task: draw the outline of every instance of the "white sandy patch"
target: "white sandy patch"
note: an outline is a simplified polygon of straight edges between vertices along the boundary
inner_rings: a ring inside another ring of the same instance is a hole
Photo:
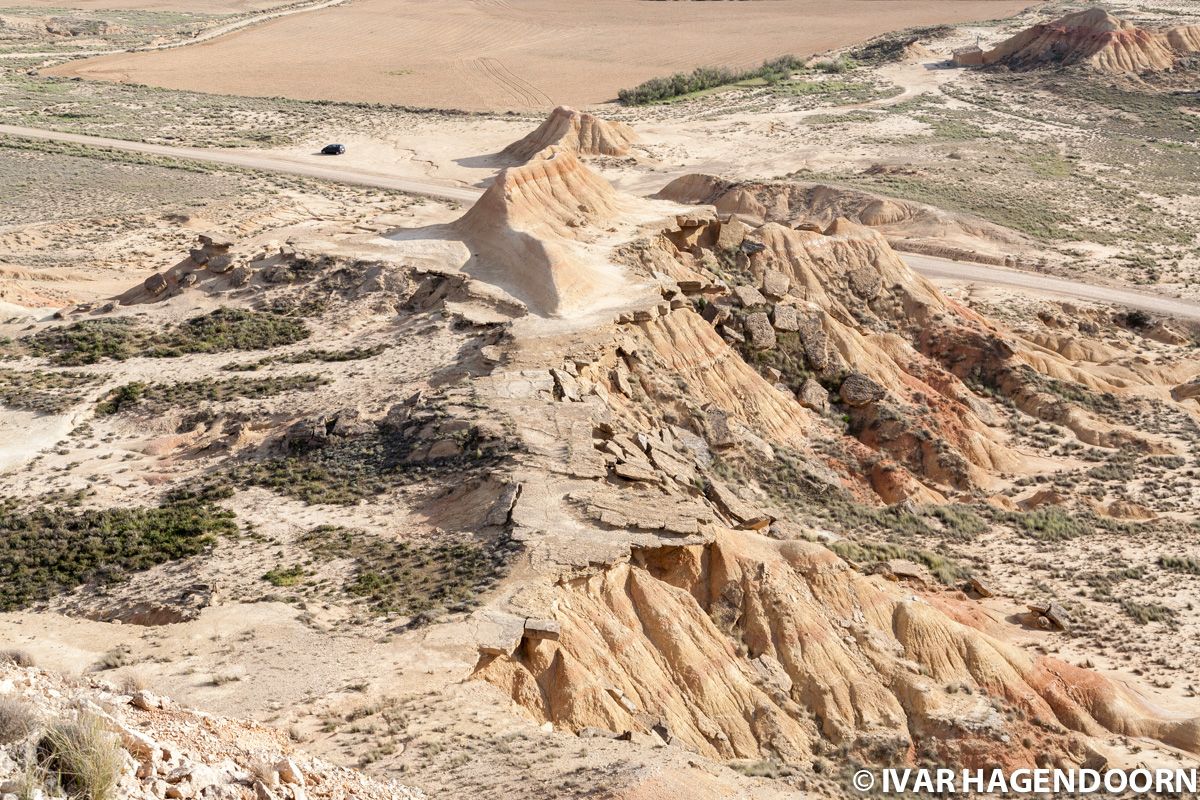
[[[5,409],[0,414],[0,472],[6,472],[27,462],[41,452],[55,445],[72,429],[74,419],[69,415],[41,415],[31,412]]]

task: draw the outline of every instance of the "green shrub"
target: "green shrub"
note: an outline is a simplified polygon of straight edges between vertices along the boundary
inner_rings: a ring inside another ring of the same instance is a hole
[[[12,408],[44,413],[61,413],[82,401],[89,388],[102,380],[103,376],[83,373],[34,370],[30,371],[0,370],[0,404]]]
[[[437,459],[409,461],[409,456],[430,442],[412,439],[394,431],[378,430],[336,441],[308,452],[300,452],[292,456],[242,464],[231,470],[230,479],[236,485],[261,486],[312,504],[321,503],[349,505],[420,480],[447,479],[462,480],[465,474],[494,467],[506,457],[510,447],[506,442],[480,442],[478,429],[461,432],[459,453]]]
[[[1060,508],[1052,507],[1042,507],[1026,513],[1015,513],[1008,515],[1008,521],[1012,522],[1019,531],[1032,538],[1042,541],[1062,541],[1093,533],[1096,526],[1089,518],[1080,516],[1074,516]]]
[[[18,510],[14,503],[0,503],[0,611],[16,610],[86,583],[107,584],[123,580],[128,574],[169,561],[197,555],[209,549],[216,535],[236,532],[232,513],[208,504],[191,501],[173,501],[156,508],[128,508],[89,510],[43,506],[27,511]]]
[[[928,510],[928,514],[941,521],[947,532],[962,538],[972,538],[988,530],[988,523],[969,507],[961,505],[951,505],[947,506],[936,506]]]
[[[223,402],[238,398],[260,399],[295,390],[309,390],[330,383],[327,378],[314,375],[301,375],[255,379],[237,377],[221,380],[207,378],[197,381],[170,384],[133,382],[116,388],[96,406],[96,414],[100,416],[116,414],[138,405],[147,411],[160,411],[165,408],[175,406],[191,407],[203,401]]]
[[[190,353],[213,353],[234,351],[265,350],[294,343],[307,338],[311,333],[301,321],[273,314],[223,308],[206,315],[193,318],[167,331],[157,343],[158,349],[156,356]]]
[[[647,105],[709,89],[749,80],[761,80],[771,84],[786,80],[791,74],[804,68],[804,61],[789,55],[765,61],[759,68],[739,71],[724,67],[698,67],[689,73],[679,73],[663,78],[653,78],[631,89],[621,89],[617,95],[623,105]]]
[[[0,664],[11,664],[20,667],[33,667],[35,662],[31,654],[22,650],[9,649],[0,653]]]
[[[477,603],[479,594],[488,589],[506,571],[509,551],[516,546],[509,540],[488,544],[468,539],[417,545],[339,527],[321,526],[308,533],[301,541],[319,560],[351,559],[353,572],[343,588],[347,594],[365,600],[375,612],[420,615],[422,620],[432,619],[432,612],[447,608],[464,609]]]
[[[1192,575],[1200,575],[1200,560],[1192,557],[1182,556],[1165,556],[1158,559],[1159,566],[1165,569]]]
[[[225,371],[255,371],[261,368],[275,364],[296,364],[316,362],[337,363],[368,359],[380,354],[388,348],[384,344],[365,348],[355,347],[342,350],[333,350],[314,348],[291,354],[266,357],[253,362],[226,365],[221,368]]]
[[[130,648],[126,645],[120,645],[109,650],[97,661],[93,668],[99,671],[106,671],[120,668],[134,663],[132,652]]]
[[[121,386],[111,391],[107,397],[97,404],[95,413],[99,416],[105,416],[117,414],[125,407],[136,404],[141,398],[147,385],[142,382],[133,382]]]
[[[826,545],[843,559],[859,562],[870,562],[902,559],[925,565],[940,582],[946,585],[952,585],[971,575],[971,570],[950,559],[928,550],[906,547],[901,545],[870,542],[854,542],[847,540],[837,540]]]
[[[144,337],[139,328],[127,320],[119,319],[82,320],[68,326],[57,326],[46,329],[22,341],[33,355],[49,357],[53,363],[72,366],[94,364],[103,359],[122,361],[134,356],[137,347]]]
[[[676,73],[668,77],[651,79],[631,89],[623,89],[619,91],[618,98],[623,105],[646,105],[704,90],[734,83],[743,79],[745,73],[722,67],[698,67],[690,73]]]
[[[1170,608],[1156,603],[1139,603],[1125,599],[1121,604],[1124,613],[1140,624],[1144,625],[1153,622],[1161,622],[1172,625],[1176,620],[1176,612]]]
[[[834,59],[821,61],[814,64],[814,68],[821,72],[829,74],[843,74],[854,69],[856,65],[853,60],[845,56]]]
[[[294,565],[289,567],[277,567],[270,570],[262,576],[264,580],[276,587],[290,587],[299,584],[309,574],[301,565]]]
[[[923,39],[927,41],[933,39],[942,38],[954,32],[955,28],[947,24],[911,29],[893,34],[888,34],[869,41],[864,45],[852,51],[851,56],[855,62],[872,65],[880,65],[897,61],[906,55],[910,46],[917,44]]]
[[[211,353],[270,349],[300,341],[310,336],[308,328],[300,321],[274,314],[222,308],[205,315],[190,319],[161,331],[138,325],[127,319],[92,319],[48,328],[22,340],[24,346],[32,355],[46,357],[58,365],[83,365],[96,363],[103,359],[121,361],[136,357],[171,357],[191,353]]]

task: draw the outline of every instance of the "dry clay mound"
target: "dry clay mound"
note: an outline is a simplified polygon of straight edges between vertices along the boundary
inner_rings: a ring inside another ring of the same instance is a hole
[[[757,183],[739,183],[704,174],[682,176],[668,185],[656,196],[681,203],[714,205],[719,212],[795,226],[807,223],[824,228],[840,217],[879,230],[895,248],[912,252],[998,264],[1011,263],[1034,250],[1034,243],[1021,234],[971,215],[951,212],[930,205],[884,197],[866,192],[820,184],[791,183],[776,185]]]
[[[1181,58],[1200,52],[1200,26],[1185,26],[1162,30],[1147,30],[1112,15],[1100,7],[1064,16],[1053,22],[1033,26],[982,54],[983,65],[1001,65],[1017,71],[1023,71],[1079,65],[1086,65],[1106,73],[1154,72],[1172,69]]]
[[[504,169],[474,206],[450,227],[471,248],[472,260],[463,268],[476,278],[498,285],[525,303],[535,313],[558,317],[594,308],[625,285],[620,269],[587,249],[584,242],[593,226],[616,219],[623,205],[613,187],[581,163],[574,152],[554,147],[540,152],[537,158],[522,166]]]
[[[544,150],[551,147],[581,155],[623,156],[628,154],[632,143],[636,142],[636,136],[632,128],[623,123],[605,120],[588,113],[582,113],[566,106],[556,107],[545,122],[529,135],[505,148],[503,154],[523,163],[532,159]]]
[[[911,763],[916,757],[971,767],[1032,767],[1048,756],[1061,767],[1105,761],[1093,738],[1109,733],[1151,738],[1193,753],[1200,752],[1200,719],[1164,719],[1122,687],[1094,673],[1009,645],[992,630],[1000,627],[962,594],[927,591],[859,574],[823,546],[800,541],[778,542],[744,531],[724,531],[709,545],[636,550],[630,561],[558,585],[555,602],[562,635],[558,643],[529,639],[510,656],[484,657],[476,675],[502,688],[535,718],[568,729],[647,730],[708,756],[721,759],[777,757],[786,763],[808,763],[823,739],[867,762]]]

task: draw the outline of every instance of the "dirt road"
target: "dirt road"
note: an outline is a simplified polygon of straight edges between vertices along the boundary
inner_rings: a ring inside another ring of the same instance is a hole
[[[1179,318],[1200,321],[1200,303],[1119,287],[1100,286],[1037,273],[966,262],[952,261],[933,257],[904,253],[903,258],[912,268],[931,279],[1009,287],[1026,293],[1055,295],[1079,300],[1114,304]]]
[[[383,188],[420,196],[469,204],[474,202],[482,192],[478,189],[400,177],[342,166],[331,156],[329,166],[311,164],[285,157],[243,153],[235,151],[159,145],[0,124],[0,135],[66,142],[174,158],[229,165],[250,169],[286,173],[332,181]],[[1200,322],[1200,304],[1126,288],[1101,286],[1035,273],[911,254],[902,254],[910,266],[929,278],[1009,287],[1030,293],[1055,295],[1086,301],[1109,303]]]
[[[329,157],[330,166],[309,164],[284,157],[276,157],[225,150],[160,145],[7,125],[0,125],[0,135],[64,142],[158,156],[234,166],[249,169],[293,174],[337,182],[369,186],[399,191],[408,194],[458,202],[472,203],[482,194],[480,190],[429,181],[417,181],[369,171],[344,167],[334,163],[337,157]]]

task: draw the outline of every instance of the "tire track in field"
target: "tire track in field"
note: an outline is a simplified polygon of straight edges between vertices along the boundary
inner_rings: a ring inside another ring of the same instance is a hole
[[[488,70],[482,58],[469,61],[470,68],[482,83],[489,84],[499,89],[519,105],[524,105],[527,101],[515,88],[499,79]]]
[[[515,83],[523,87],[537,98],[542,104],[549,105],[553,105],[553,99],[536,85],[513,72],[507,66],[504,62],[498,59],[492,58],[495,66],[499,71],[506,75]]]
[[[477,60],[495,80],[508,87],[521,98],[522,102],[528,107],[535,108],[553,104],[552,99],[544,92],[534,85],[510,71],[504,63],[493,57],[485,57]]]
[[[516,99],[519,105],[530,108],[537,106],[538,98],[518,83],[510,79],[496,67],[496,58],[484,57],[475,60],[475,64],[480,72]]]

